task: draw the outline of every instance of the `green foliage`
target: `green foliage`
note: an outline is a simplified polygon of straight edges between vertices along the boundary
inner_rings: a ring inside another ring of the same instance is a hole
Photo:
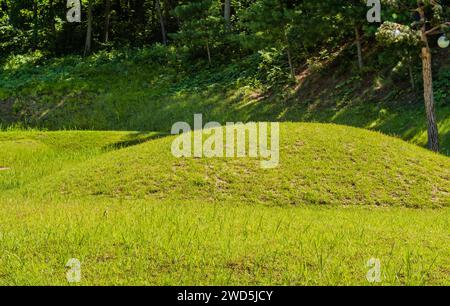
[[[176,16],[182,20],[182,24],[178,32],[170,36],[180,44],[186,46],[190,49],[201,48],[207,53],[208,59],[210,62],[211,52],[212,49],[217,50],[220,46],[221,40],[220,38],[223,34],[224,27],[225,23],[220,15],[220,10],[217,2],[210,0],[197,0],[190,3],[178,6],[174,11]]]
[[[449,106],[450,104],[450,97],[449,93],[450,91],[450,69],[441,69],[434,83],[435,93],[434,91],[436,104],[442,106],[446,105]]]
[[[243,11],[241,16],[242,22],[252,33],[247,39],[252,41],[249,43],[256,45],[256,49],[266,48],[267,46],[275,47],[286,44],[286,36],[293,21],[294,13],[292,9],[289,9],[283,1],[275,0],[259,0],[252,4],[247,10]]]
[[[145,18],[154,13],[152,1],[132,1],[130,10],[122,5],[113,5],[111,13],[110,43],[102,44],[103,2],[94,0],[94,54],[84,60],[78,55],[55,56],[55,52],[68,53],[81,49],[86,24],[67,24],[64,20],[65,7],[55,3],[55,17],[51,19],[50,0],[34,2],[19,1],[2,8],[1,20],[7,27],[24,33],[26,40],[17,35],[19,45],[27,49],[26,53],[15,47],[2,60],[0,79],[1,123],[4,128],[19,123],[26,127],[57,128],[167,130],[172,118],[190,118],[190,112],[203,111],[220,121],[229,119],[244,120],[274,119],[336,122],[379,129],[422,144],[423,121],[418,107],[422,95],[414,93],[414,98],[404,98],[411,94],[404,81],[410,79],[420,85],[417,37],[413,28],[400,25],[411,23],[410,12],[399,1],[391,1],[383,5],[383,20],[387,21],[376,31],[376,25],[368,25],[365,20],[366,5],[364,1],[349,1],[344,4],[336,0],[320,1],[306,0],[301,2],[272,0],[244,1],[232,1],[232,28],[227,28],[223,22],[221,2],[216,0],[161,2],[163,20],[174,41],[169,41],[169,47],[155,44],[160,38],[160,20]],[[448,143],[446,134],[447,98],[446,75],[441,72],[436,77],[435,88],[444,143]],[[361,29],[365,68],[354,71],[356,54],[354,45],[355,26]],[[28,51],[34,42],[33,3],[39,3],[36,51]],[[393,114],[401,114],[397,123],[392,122],[394,115],[379,119],[377,107],[387,109]],[[413,100],[414,107],[406,112],[395,104],[399,97],[401,101]],[[308,85],[310,75],[320,75],[321,79],[311,79],[323,88],[318,89]],[[301,84],[290,86],[294,73],[301,74]],[[408,133],[406,114],[411,114],[415,123]],[[123,44],[134,45],[152,44],[143,48],[116,48]],[[264,102],[251,104],[251,95],[262,97]],[[350,81],[343,89],[334,85],[361,77],[358,82]],[[372,103],[360,109],[361,97],[365,97]],[[333,80],[321,83],[331,72]],[[206,65],[209,49],[212,65]],[[400,29],[400,35],[391,35],[395,29]],[[7,44],[14,40],[4,40],[1,36],[0,41]],[[134,28],[146,28],[138,34]],[[302,89],[305,76],[307,89]],[[364,118],[357,115],[361,110],[364,114]],[[294,72],[289,76],[289,66]],[[448,152],[446,144],[443,152]]]
[[[378,41],[389,46],[391,45],[395,45],[399,48],[403,48],[418,47],[420,40],[420,33],[412,29],[408,26],[390,22],[384,22],[380,27],[376,35]]]
[[[0,45],[0,62],[5,57],[14,51],[20,53],[26,50],[22,46],[23,43],[27,41],[27,38],[21,30],[15,29],[12,25],[7,22],[7,16],[2,16],[4,17],[0,17],[0,38],[1,36]]]
[[[277,87],[283,86],[289,82],[290,78],[286,64],[285,55],[283,51],[278,49],[273,48],[268,50],[263,50],[259,52],[260,57],[260,61],[258,65],[258,70],[257,75],[258,79],[270,89],[274,86]]]
[[[149,48],[96,53],[88,58],[73,56],[47,60],[37,52],[33,55],[9,57],[7,71],[4,66],[0,76],[0,102],[11,106],[11,110],[0,109],[0,124],[5,128],[18,122],[25,127],[52,129],[146,130],[169,131],[174,120],[191,122],[193,113],[200,112],[212,120],[220,122],[235,121],[307,121],[330,122],[368,128],[395,135],[420,145],[426,145],[426,126],[421,94],[408,90],[408,62],[403,62],[401,57],[393,57],[394,52],[374,53],[372,61],[380,64],[376,71],[361,75],[343,76],[341,70],[349,62],[344,58],[337,59],[345,62],[336,68],[317,58],[317,64],[321,66],[320,73],[314,73],[302,81],[303,85],[286,86],[288,75],[286,56],[282,51],[274,49],[251,55],[229,65],[209,68],[198,66],[186,67],[176,48],[160,46]],[[444,65],[435,77],[436,100],[442,144],[442,153],[450,155],[450,122],[446,119],[450,114],[448,99],[448,68]],[[417,83],[420,87],[420,65],[414,71]],[[389,115],[381,117],[379,111],[383,107]]]

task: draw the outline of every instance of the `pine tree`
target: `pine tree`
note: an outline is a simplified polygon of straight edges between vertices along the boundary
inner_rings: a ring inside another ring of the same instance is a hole
[[[295,77],[295,70],[293,62],[292,43],[289,37],[289,33],[293,26],[294,16],[294,7],[285,1],[277,0],[258,0],[253,4],[241,16],[246,27],[251,31],[250,42],[256,45],[261,46],[280,48],[285,50],[288,60],[290,73],[293,80]]]
[[[212,49],[221,41],[220,37],[223,33],[223,18],[220,13],[220,7],[218,1],[206,0],[197,0],[190,3],[178,6],[175,10],[176,17],[179,17],[182,23],[179,31],[172,35],[178,42],[191,48],[204,48],[209,64],[212,65]]]
[[[428,36],[440,31],[445,31],[448,27],[448,23],[444,23],[444,16],[448,16],[449,8],[441,6],[437,0],[429,0],[427,1],[418,1],[416,6],[413,10],[414,23],[407,25],[390,22],[384,22],[379,29],[377,35],[378,40],[384,44],[405,44],[415,46],[421,49],[422,69],[424,93],[424,100],[427,119],[428,141],[428,145],[429,149],[437,152],[439,151],[439,137],[434,102],[432,70],[432,56]],[[404,3],[397,2],[397,7],[404,9]]]

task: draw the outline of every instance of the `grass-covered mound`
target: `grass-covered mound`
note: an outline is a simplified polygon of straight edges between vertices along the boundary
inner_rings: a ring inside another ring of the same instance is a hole
[[[175,158],[171,152],[172,136],[149,141],[143,144],[108,153],[72,167],[68,167],[57,173],[28,186],[27,191],[33,193],[59,194],[77,196],[89,195],[118,198],[144,198],[156,200],[185,200],[216,203],[223,202],[239,202],[247,204],[263,203],[269,205],[363,205],[425,207],[450,206],[450,161],[448,157],[439,155],[397,139],[374,132],[336,125],[285,123],[280,125],[280,163],[278,168],[269,170],[260,168],[259,160],[252,158],[200,158]]]
[[[81,262],[81,285],[336,285],[388,285],[449,285],[448,225],[450,220],[449,193],[449,158],[384,135],[359,129],[333,125],[285,123],[281,125],[280,167],[272,170],[262,170],[257,159],[175,159],[169,151],[173,136],[156,139],[154,133],[108,132],[0,132],[0,285],[67,285],[66,264],[73,257]],[[368,283],[366,276],[370,268],[366,264],[372,257],[381,261],[381,283]],[[416,207],[421,209],[409,209],[401,206]]]

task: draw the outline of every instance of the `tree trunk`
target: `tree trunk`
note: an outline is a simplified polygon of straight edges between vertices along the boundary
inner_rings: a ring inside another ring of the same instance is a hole
[[[208,60],[210,66],[212,64],[211,55],[209,44],[209,43],[208,39],[206,42],[206,45]]]
[[[231,27],[231,0],[225,0],[224,14],[224,18],[226,23],[226,28],[229,30]]]
[[[172,17],[171,12],[175,7],[177,3],[176,1],[172,0],[163,0],[163,12],[166,28],[169,28],[170,26],[171,19]],[[177,19],[178,21],[178,16]]]
[[[363,68],[363,64],[362,51],[361,40],[360,31],[358,27],[356,25],[355,30],[356,42],[358,59],[358,63],[359,69],[361,69]]]
[[[412,64],[408,64],[408,69],[410,78],[411,86],[414,91],[415,88],[415,83],[413,71],[412,66]]]
[[[109,39],[109,30],[110,20],[111,4],[111,0],[106,0],[105,13],[105,17],[104,42],[107,43],[108,43]]]
[[[164,20],[162,13],[160,2],[160,0],[155,0],[156,9],[160,23],[162,38],[164,46],[165,45],[167,45],[167,36],[165,27]]]
[[[292,79],[295,79],[295,71],[293,66],[291,50],[288,36],[285,34],[284,33],[284,38],[286,46],[286,50],[288,58],[288,65],[289,63],[290,72]]]
[[[437,152],[439,151],[439,146],[438,131],[434,106],[434,98],[432,80],[431,53],[429,47],[423,47],[422,50],[423,77],[424,89],[424,99],[426,111],[427,118],[428,138],[428,146],[430,150]]]
[[[126,6],[127,8],[127,19],[130,23],[132,20],[133,15],[132,12],[130,0],[127,0]]]
[[[427,119],[428,139],[428,148],[433,151],[438,152],[439,150],[439,139],[434,104],[434,98],[432,76],[432,61],[431,52],[428,44],[428,40],[426,32],[426,25],[423,21],[423,25],[421,29],[421,39],[423,43],[421,55],[422,60],[423,72],[424,99]],[[420,10],[421,19],[425,21],[425,14],[423,10]]]
[[[295,79],[295,73],[292,61],[291,51],[289,46],[287,46],[287,51],[288,61],[290,69],[290,72],[292,79]]]
[[[92,0],[89,0],[88,3],[87,26],[86,39],[84,52],[84,56],[86,56],[91,52],[92,34],[92,22],[93,24],[92,15]]]

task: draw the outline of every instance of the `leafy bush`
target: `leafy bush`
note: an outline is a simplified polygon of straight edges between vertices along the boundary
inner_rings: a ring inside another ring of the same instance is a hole
[[[12,25],[6,22],[6,18],[0,18],[0,65],[3,58],[7,58],[9,54],[16,53],[22,53],[26,51],[26,46],[29,39],[27,35],[22,31],[13,27]]]
[[[289,71],[286,66],[285,54],[282,50],[274,48],[259,51],[260,61],[258,67],[258,72],[257,76],[263,84],[270,86],[280,86],[288,83],[290,78]]]

